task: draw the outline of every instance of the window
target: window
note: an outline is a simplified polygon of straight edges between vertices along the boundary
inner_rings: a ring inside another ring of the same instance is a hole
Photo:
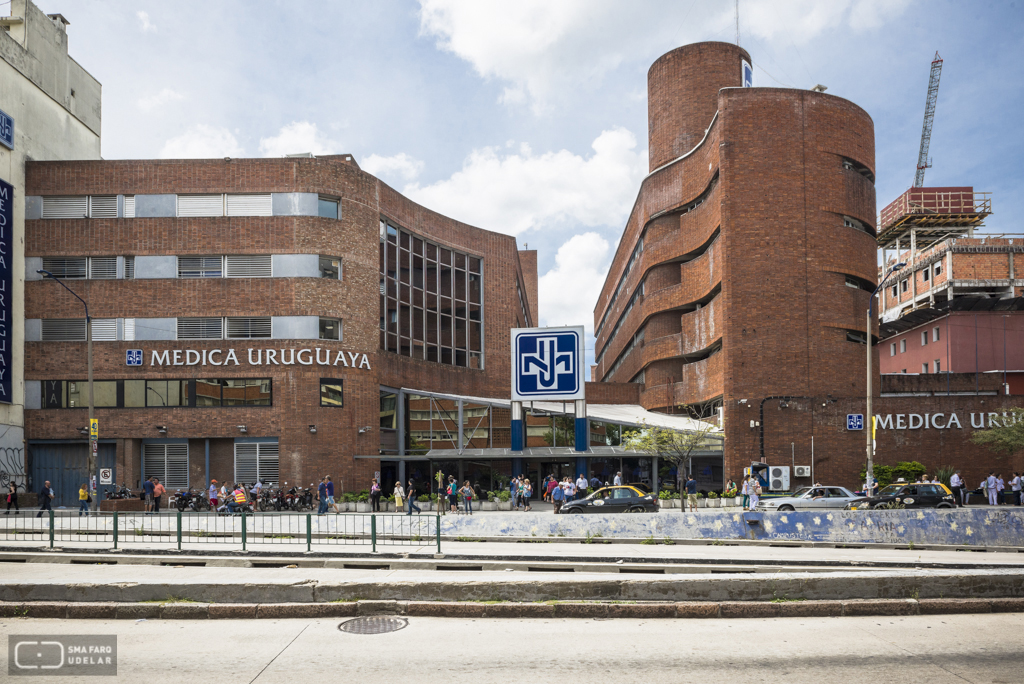
[[[341,340],[341,320],[334,318],[319,317],[319,339],[326,340]]]
[[[928,282],[930,278],[930,267],[926,267],[928,268],[923,269],[922,274],[923,281]]]
[[[94,341],[117,341],[116,319],[102,319],[92,318],[90,322],[91,324],[91,336]]]
[[[922,374],[927,374],[929,371],[929,365],[927,362],[923,363],[922,364]]]
[[[856,289],[861,289],[860,283],[856,279],[846,275],[845,282],[846,286]]]
[[[271,406],[270,379],[250,379],[226,379],[220,381],[222,393],[222,406]]]
[[[891,342],[890,347],[890,355],[891,357],[896,355],[896,344]]]
[[[901,339],[900,342],[900,353],[905,353],[906,351],[906,339]]]
[[[226,208],[227,216],[272,216],[272,195],[268,193],[266,194],[252,194],[226,195]]]
[[[934,271],[934,276],[936,277],[941,274],[942,270],[942,266],[941,262],[936,262],[933,267]]]
[[[271,317],[227,317],[227,333],[226,337],[229,339],[245,339],[270,338],[272,326],[271,321]]]
[[[225,264],[225,276],[230,278],[243,277],[272,277],[272,255],[253,255],[249,256],[229,255],[224,258]]]
[[[933,372],[938,374],[941,370],[941,366],[940,361],[941,360],[937,359],[933,362],[934,371]]]
[[[908,279],[905,279],[900,282],[901,292],[907,292],[908,290]]]
[[[223,276],[223,261],[221,256],[180,256],[177,258],[178,278],[218,278]]]
[[[145,383],[144,389],[134,386],[130,388],[135,401],[139,401],[138,396],[141,392],[145,395],[141,404],[148,407],[175,407],[188,406],[188,381],[174,380],[142,380],[140,381],[125,381],[125,405],[127,405],[129,390],[129,383]]]
[[[342,262],[339,257],[319,256],[319,267],[320,277],[329,279],[340,280],[342,276]],[[381,281],[382,295],[383,293],[383,281]]]
[[[932,331],[932,341],[935,342],[940,340],[940,328],[938,327],[934,327]]]
[[[234,480],[251,486],[258,480],[266,484],[277,483],[279,478],[279,445],[275,442],[235,442]]]
[[[102,408],[111,407],[117,407],[117,381],[98,381],[94,380],[93,385],[94,406]],[[67,401],[65,408],[83,408],[88,406],[88,381],[67,381],[64,395]]]
[[[89,269],[89,279],[117,279],[117,257],[111,256],[109,257],[91,257],[88,259]]]
[[[177,339],[223,339],[223,319],[219,318],[177,318]]]
[[[52,273],[54,277],[58,278],[77,279],[83,279],[87,277],[87,266],[88,260],[84,257],[62,257],[60,258],[43,258],[43,263],[42,270]]]
[[[195,397],[194,406],[199,407],[217,407],[221,406],[221,381],[214,379],[199,379],[195,381]]]
[[[336,199],[327,197],[320,195],[318,201],[318,216],[325,218],[336,219],[340,218],[339,213],[339,201]]]
[[[901,372],[902,374],[906,374],[907,373],[907,369],[903,368]]]
[[[90,218],[117,218],[117,195],[107,195],[103,196],[89,196],[89,214]]]
[[[71,219],[86,218],[88,214],[88,196],[49,196],[43,198],[42,219]]]
[[[144,478],[157,477],[167,490],[176,489],[187,489],[189,485],[188,476],[188,442],[171,444],[143,444],[143,474]]]
[[[80,319],[45,319],[41,321],[41,337],[42,341],[86,341],[86,337],[85,318]]]
[[[134,256],[125,256],[124,275],[124,279],[135,279],[135,265]]]
[[[926,346],[928,343],[928,332],[926,331],[922,331],[921,334],[921,346]]]
[[[857,331],[847,331],[846,336],[846,340],[849,342],[855,342],[861,344],[866,344],[866,338],[864,333]]]
[[[190,381],[178,379],[166,380],[94,380],[94,399],[96,407],[125,408],[207,407],[236,406],[272,406],[272,384],[269,378],[228,379],[202,379],[194,381],[194,392],[190,393]],[[44,381],[44,408],[82,408],[88,406],[88,382],[83,380]]]
[[[135,218],[135,195],[124,195],[124,209],[123,214],[124,218]]]
[[[898,285],[893,284],[892,289],[892,295],[893,299],[898,298],[899,293],[898,292]]]
[[[208,194],[204,195],[177,195],[177,217],[219,217],[224,215],[224,196],[220,194]]]
[[[320,378],[320,406],[329,407],[343,407],[343,380],[337,380]]]
[[[123,341],[134,341],[136,338],[136,322],[135,318],[124,318]]]

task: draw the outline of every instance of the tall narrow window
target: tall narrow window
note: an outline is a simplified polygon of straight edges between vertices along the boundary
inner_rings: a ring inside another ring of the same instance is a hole
[[[135,279],[135,256],[125,256],[124,275],[124,279]]]
[[[934,362],[934,373],[939,373],[941,369],[940,363],[940,359],[936,359]]]
[[[939,341],[940,339],[940,328],[938,327],[934,327],[932,331],[932,341]]]
[[[124,195],[124,209],[123,214],[124,218],[135,218],[135,195]]]

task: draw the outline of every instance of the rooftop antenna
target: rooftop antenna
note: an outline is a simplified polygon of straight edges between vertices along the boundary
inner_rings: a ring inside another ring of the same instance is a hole
[[[932,61],[926,103],[917,168],[913,187],[923,187],[925,170],[932,166],[931,161],[928,156],[941,72],[943,61],[938,52],[936,52],[934,60]]]

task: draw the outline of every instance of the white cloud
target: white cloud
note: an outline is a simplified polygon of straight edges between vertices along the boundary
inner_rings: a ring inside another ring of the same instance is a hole
[[[246,154],[232,133],[226,128],[198,124],[193,126],[181,135],[167,140],[160,151],[159,157],[167,159],[242,157]]]
[[[475,149],[465,161],[462,168],[448,179],[424,187],[414,184],[404,187],[403,194],[436,211],[480,227],[513,235],[540,228],[551,229],[563,224],[581,224],[585,226],[621,226],[627,217],[647,167],[647,152],[636,152],[636,137],[626,129],[618,128],[602,132],[592,144],[593,153],[588,159],[565,150],[534,155],[528,145],[521,145],[518,153],[506,152],[498,148]]]
[[[156,26],[150,22],[148,13],[144,11],[138,11],[136,14],[139,20],[141,29],[143,33],[156,32]]]
[[[521,0],[506,2],[499,0],[420,0],[420,35],[435,37],[438,48],[469,62],[480,76],[509,82],[498,99],[509,106],[529,102],[535,113],[544,112],[567,92],[598,85],[605,74],[624,63],[650,60],[679,45],[702,40],[733,40],[735,20],[733,3],[683,2],[676,0],[649,0],[643,3],[629,3],[612,0]],[[912,0],[743,0],[740,5],[741,44],[743,34],[805,43],[825,31],[848,25],[854,31],[875,28],[903,12]]]
[[[555,267],[539,277],[538,284],[539,309],[542,325],[585,325],[589,338],[593,331],[593,313],[598,295],[603,285],[611,253],[609,242],[594,231],[574,236],[559,247],[555,259]]]
[[[166,105],[172,102],[184,99],[182,94],[169,88],[163,88],[160,92],[150,96],[141,98],[137,102],[137,106],[142,110],[148,112]]]
[[[367,172],[388,181],[399,180],[403,182],[409,182],[415,180],[424,169],[424,162],[414,158],[404,153],[400,153],[389,157],[372,154],[363,159],[359,160],[360,167]]]
[[[309,152],[315,155],[324,154],[329,154],[337,152],[337,144],[319,132],[315,123],[303,121],[291,123],[281,128],[277,136],[269,137],[260,139],[259,150],[264,157],[280,157],[290,154]]]

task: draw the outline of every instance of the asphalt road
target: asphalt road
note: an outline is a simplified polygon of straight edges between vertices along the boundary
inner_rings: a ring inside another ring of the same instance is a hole
[[[847,681],[910,682],[1018,682],[1024,646],[1024,614],[930,616],[926,617],[736,620],[469,620],[410,617],[407,628],[389,634],[359,635],[339,631],[340,620],[222,621],[73,621],[14,619],[0,620],[0,634],[117,634],[119,666],[117,678],[89,678],[97,682],[170,681],[187,674],[209,681],[269,683],[326,680],[341,677],[348,681],[411,681],[419,683],[471,681],[496,682],[636,681],[652,675],[662,681],[787,683]],[[62,684],[70,678],[34,676],[23,681]],[[0,680],[8,674],[7,649],[1,648]]]

